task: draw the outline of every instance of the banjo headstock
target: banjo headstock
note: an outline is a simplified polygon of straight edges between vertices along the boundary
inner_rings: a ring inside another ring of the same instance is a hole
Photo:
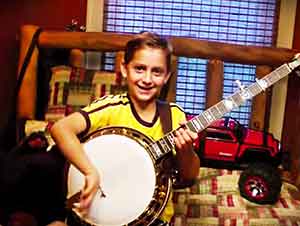
[[[296,70],[296,72],[299,76],[300,74],[300,72],[295,69],[298,69],[300,65],[300,53],[298,53],[296,54],[295,55],[293,59],[289,64],[288,62],[288,66],[289,66],[291,70]]]

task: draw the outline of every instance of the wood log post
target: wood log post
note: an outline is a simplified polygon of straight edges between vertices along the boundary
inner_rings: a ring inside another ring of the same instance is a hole
[[[122,74],[121,70],[121,66],[124,60],[124,59],[125,52],[124,51],[118,51],[116,54],[115,59],[114,72],[115,70],[116,81],[115,81],[117,85],[121,87],[121,86],[125,86],[126,85],[126,81],[127,81]]]
[[[121,65],[123,61],[125,52],[123,51],[118,51],[116,54],[115,61],[114,70],[116,73],[121,75]]]
[[[182,56],[194,58],[213,59],[218,59],[226,62],[246,64],[261,65],[265,65],[276,66],[280,65],[284,62],[291,60],[297,52],[297,50],[284,48],[252,46],[248,45],[233,44],[218,42],[195,39],[196,38],[171,37],[170,40],[172,45],[174,49],[173,54],[177,56]]]
[[[21,118],[34,119],[36,111],[37,87],[37,77],[38,55],[38,49],[39,48],[35,47],[26,70],[19,92],[17,96],[17,107],[16,114],[17,118]],[[20,47],[18,67],[18,75],[21,69],[27,52],[31,43],[34,33],[38,30],[39,26],[28,25],[24,25],[26,26],[21,27],[20,40]]]
[[[223,90],[224,70],[224,65],[223,61],[212,59],[214,60],[209,60],[207,64],[206,87],[206,102],[205,107],[206,109],[212,106],[222,100]]]
[[[263,130],[267,131],[269,127],[269,119],[270,111],[269,113],[270,105],[270,101],[272,90],[272,88],[268,88],[265,92],[261,93],[253,98],[252,102],[252,106],[250,120],[249,127],[254,129]],[[261,65],[256,67],[256,75],[257,79],[259,79],[263,77],[272,71],[272,67],[268,66]]]
[[[83,50],[79,49],[71,49],[70,53],[69,62],[71,66],[80,68],[84,68],[85,66],[85,54]]]
[[[176,86],[177,82],[178,68],[178,57],[173,55],[172,54],[171,61],[171,75],[167,84],[167,89],[166,100],[170,102],[175,102],[176,100]]]

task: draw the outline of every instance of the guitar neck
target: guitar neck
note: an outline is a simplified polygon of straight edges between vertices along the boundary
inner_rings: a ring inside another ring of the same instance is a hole
[[[233,109],[238,107],[248,100],[251,99],[289,74],[296,68],[300,66],[299,55],[295,60],[289,63],[285,63],[261,79],[257,79],[256,82],[245,88],[240,89],[232,95],[226,98],[202,112],[200,115],[196,116],[187,122],[184,126],[194,132],[198,133],[206,128],[213,122],[218,119],[222,117]],[[164,156],[173,150],[175,145],[174,140],[176,129],[168,133],[163,137],[149,146],[149,148],[155,159],[157,160]]]

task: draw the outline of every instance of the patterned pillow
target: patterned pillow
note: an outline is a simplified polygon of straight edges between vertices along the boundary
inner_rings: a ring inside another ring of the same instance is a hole
[[[110,94],[117,94],[126,90],[126,86],[125,81],[120,74],[106,71],[86,70],[83,68],[64,66],[57,66],[52,68],[52,77],[50,83],[50,96],[48,104],[48,108],[44,118],[48,121],[55,121],[62,117],[71,113],[87,105],[94,100],[99,97]]]
[[[119,73],[110,72],[108,71],[86,70],[83,68],[60,65],[61,66],[56,66],[51,69],[52,75],[49,86],[49,94],[48,107],[45,116],[45,121],[31,120],[25,120],[20,129],[20,139],[25,136],[26,137],[35,132],[45,132],[48,126],[59,119],[87,105],[94,100],[99,97],[110,94],[115,94],[123,92],[127,90],[126,82]]]

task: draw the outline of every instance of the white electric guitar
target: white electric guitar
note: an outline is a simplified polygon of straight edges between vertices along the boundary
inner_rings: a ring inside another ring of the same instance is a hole
[[[99,130],[89,135],[83,145],[88,156],[98,169],[102,178],[101,188],[95,197],[87,214],[83,216],[76,208],[72,209],[72,218],[79,225],[113,226],[128,225],[149,225],[161,214],[165,207],[170,195],[172,184],[172,180],[163,172],[160,160],[174,148],[174,144],[173,139],[175,130],[167,134],[158,141],[154,141],[146,136],[135,130],[129,128],[119,127],[107,127]],[[247,87],[240,88],[237,92],[204,111],[201,115],[194,117],[184,125],[191,130],[197,132],[202,131],[214,121],[263,91],[299,67],[300,63],[299,54],[297,54],[294,60],[288,63],[282,65],[261,79],[257,79],[256,82]],[[75,167],[70,166],[68,173],[68,198],[70,199],[77,195],[84,185],[84,177]]]

